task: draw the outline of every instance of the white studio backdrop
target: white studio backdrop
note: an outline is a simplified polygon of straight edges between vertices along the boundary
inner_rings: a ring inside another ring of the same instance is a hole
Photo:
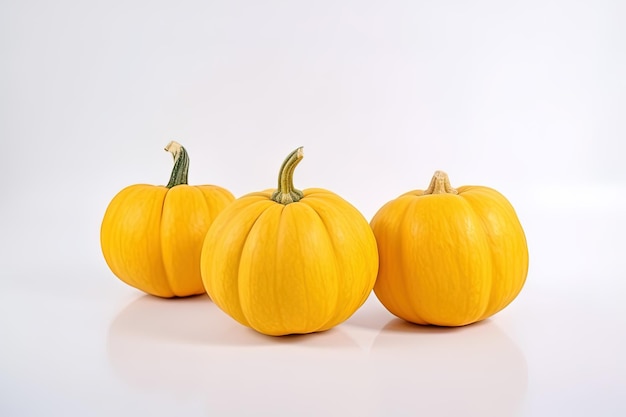
[[[274,186],[282,158],[297,146],[305,146],[305,158],[296,171],[295,186],[329,188],[354,204],[369,220],[382,204],[404,192],[427,185],[434,170],[447,170],[454,185],[477,184],[495,187],[511,200],[528,230],[530,244],[543,239],[535,215],[544,211],[600,209],[623,210],[626,170],[622,161],[626,104],[626,3],[619,1],[384,1],[154,1],[8,1],[0,4],[0,137],[4,154],[0,175],[4,179],[0,211],[2,271],[65,269],[70,266],[106,268],[99,250],[99,227],[106,205],[121,188],[134,183],[166,184],[172,160],[162,149],[173,138],[185,145],[191,156],[190,184],[215,183],[239,195]]]
[[[309,405],[309,415],[447,415],[466,415],[529,416],[624,416],[626,312],[623,296],[626,286],[626,167],[623,161],[626,124],[626,2],[622,0],[438,1],[290,1],[2,0],[0,8],[0,359],[0,416],[73,415],[243,415],[288,415]],[[305,156],[294,175],[297,188],[327,187],[352,203],[369,220],[384,203],[409,190],[426,187],[435,169],[448,172],[453,186],[471,184],[491,186],[505,194],[516,209],[529,241],[530,268],[526,284],[516,301],[492,319],[457,331],[410,326],[395,319],[373,297],[344,325],[312,337],[269,339],[237,324],[204,297],[173,301],[146,296],[122,283],[109,271],[100,252],[99,233],[104,211],[115,194],[132,183],[167,184],[173,159],[163,148],[172,139],[185,145],[191,157],[190,184],[218,184],[238,195],[275,187],[280,164],[290,151],[303,145]]]

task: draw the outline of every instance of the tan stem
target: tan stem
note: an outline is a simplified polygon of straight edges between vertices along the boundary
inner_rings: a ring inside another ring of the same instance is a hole
[[[442,171],[436,171],[432,179],[428,188],[424,191],[424,195],[431,194],[458,194],[457,190],[451,186],[448,175]]]

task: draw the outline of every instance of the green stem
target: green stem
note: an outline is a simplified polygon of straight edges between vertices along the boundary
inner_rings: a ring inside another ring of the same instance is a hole
[[[174,164],[169,182],[166,187],[171,188],[178,185],[184,184],[188,184],[189,157],[184,147],[175,141],[171,141],[165,148],[165,150],[171,153],[174,159]]]
[[[458,194],[457,190],[451,186],[448,175],[442,171],[436,171],[432,179],[428,188],[424,191],[423,195],[432,194]]]
[[[278,189],[272,194],[271,199],[276,202],[282,204],[288,204],[299,201],[304,196],[302,192],[294,187],[293,182],[293,177],[296,166],[303,159],[303,147],[299,147],[288,155],[281,167],[278,180]]]

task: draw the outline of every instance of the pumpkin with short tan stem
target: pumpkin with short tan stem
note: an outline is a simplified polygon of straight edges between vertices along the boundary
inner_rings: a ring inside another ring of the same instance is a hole
[[[515,211],[507,199],[494,189],[481,186],[465,186],[453,189],[445,172],[437,171],[428,189],[411,191],[384,205],[370,222],[378,243],[380,266],[374,292],[383,305],[393,314],[412,323],[446,326],[460,326],[479,321],[491,316],[504,308],[516,297],[523,287],[528,272],[528,250],[525,235]]]
[[[301,147],[287,157],[280,171],[278,189],[248,194],[236,200],[219,215],[207,233],[202,252],[201,268],[203,280],[208,294],[218,307],[240,323],[268,335],[302,334],[327,330],[346,320],[363,304],[371,292],[376,276],[378,261],[375,238],[366,220],[356,208],[334,193],[320,188],[298,190],[292,185],[294,169],[303,156]]]
[[[112,272],[122,281],[149,294],[166,298],[187,296],[205,293],[200,272],[200,254],[205,234],[214,219],[235,197],[224,188],[213,185],[191,186],[187,184],[189,158],[185,148],[176,142],[170,142],[165,149],[172,153],[175,162],[169,183],[165,186],[139,184],[126,187],[115,196],[106,210],[101,227],[101,246],[104,257]]]

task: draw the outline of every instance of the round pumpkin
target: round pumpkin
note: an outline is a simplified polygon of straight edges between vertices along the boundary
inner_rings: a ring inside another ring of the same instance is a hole
[[[482,320],[493,315],[511,303],[523,287],[528,272],[528,249],[524,232],[514,209],[505,197],[494,189],[481,186],[465,186],[453,189],[445,172],[437,171],[427,189],[408,192],[384,205],[371,220],[371,226],[377,239],[380,265],[374,292],[382,304],[394,315],[413,323],[446,326],[461,326]]]
[[[237,199],[216,218],[206,237],[202,251],[201,270],[206,291],[218,307],[240,323],[266,335],[302,334],[327,330],[349,318],[364,302],[370,294],[376,278],[378,259],[375,238],[366,220],[358,210],[339,196],[327,190],[316,188],[300,191],[293,187],[294,169],[304,155],[301,147],[287,157],[280,170],[278,189],[252,193]]]
[[[101,247],[106,262],[113,273],[122,281],[149,294],[166,298],[187,296],[205,293],[200,272],[200,256],[203,240],[213,220],[235,197],[226,189],[213,185],[191,186],[187,184],[189,157],[184,147],[172,140],[165,149],[174,156],[174,165],[169,183],[165,186],[139,184],[126,187],[115,196],[107,208],[101,227]]]

